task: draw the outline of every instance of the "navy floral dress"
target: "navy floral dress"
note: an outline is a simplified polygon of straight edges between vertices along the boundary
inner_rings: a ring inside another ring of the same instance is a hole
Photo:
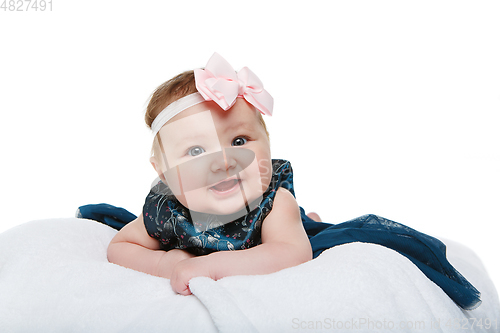
[[[143,217],[146,229],[149,235],[160,242],[162,249],[167,250],[176,248],[186,250],[197,255],[208,254],[215,251],[245,249],[261,244],[261,231],[262,223],[272,209],[275,196],[278,189],[282,187],[294,194],[293,188],[292,169],[290,163],[285,160],[272,160],[273,171],[270,184],[260,201],[253,210],[239,215],[240,217],[229,223],[222,223],[220,217],[216,215],[206,214],[202,215],[204,220],[204,225],[209,227],[202,227],[192,220],[190,211],[177,200],[167,185],[160,181],[152,188],[145,201],[143,208]]]

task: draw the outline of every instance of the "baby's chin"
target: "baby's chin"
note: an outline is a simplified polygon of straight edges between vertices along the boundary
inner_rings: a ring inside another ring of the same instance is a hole
[[[225,220],[230,218],[234,220],[245,215],[257,207],[262,202],[262,194],[255,193],[253,196],[249,197],[246,202],[242,197],[237,197],[232,200],[221,201],[219,202],[215,201],[210,204],[209,200],[187,200],[190,202],[180,201],[190,212],[192,216],[194,214],[199,216],[204,215],[209,215],[226,216]]]
[[[208,206],[206,205],[189,205],[185,207],[191,212],[202,214],[206,214],[222,216],[226,216],[239,215],[237,218],[247,214],[248,213],[247,208],[247,204],[242,200],[237,204],[224,204]],[[253,207],[251,210],[257,206],[252,201],[251,207],[252,205]],[[253,200],[257,201],[257,205],[259,204],[261,200]]]

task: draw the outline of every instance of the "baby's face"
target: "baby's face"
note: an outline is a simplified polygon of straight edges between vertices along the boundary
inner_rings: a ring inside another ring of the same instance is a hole
[[[247,103],[244,99],[238,98],[234,106],[229,111],[224,111],[215,102],[204,102],[187,109],[170,120],[158,133],[163,149],[163,167],[159,173],[163,173],[168,184],[180,202],[191,211],[222,215],[228,215],[244,209],[246,204],[260,198],[269,185],[271,179],[272,169],[269,140],[254,107]]]

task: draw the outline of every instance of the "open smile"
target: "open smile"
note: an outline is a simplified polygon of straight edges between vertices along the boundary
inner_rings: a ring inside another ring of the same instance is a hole
[[[228,179],[217,183],[209,188],[214,193],[222,195],[231,193],[235,191],[240,188],[241,180],[239,179],[234,178],[232,179]]]

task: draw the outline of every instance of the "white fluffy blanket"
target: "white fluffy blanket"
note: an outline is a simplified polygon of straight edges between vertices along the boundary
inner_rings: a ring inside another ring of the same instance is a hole
[[[500,332],[500,306],[497,292],[476,255],[464,246],[446,240],[449,261],[482,293],[483,305],[472,311],[463,311],[454,304],[441,289],[425,277],[408,259],[389,249],[377,245],[356,243],[339,246],[328,250],[315,260],[268,275],[228,277],[217,281],[201,277],[192,280],[190,286],[194,296],[177,296],[172,290],[168,280],[148,275],[108,263],[106,256],[107,245],[117,231],[97,222],[81,219],[69,218],[36,221],[30,222],[0,234],[0,332],[196,332],[322,332],[387,332],[392,330],[402,332]]]

